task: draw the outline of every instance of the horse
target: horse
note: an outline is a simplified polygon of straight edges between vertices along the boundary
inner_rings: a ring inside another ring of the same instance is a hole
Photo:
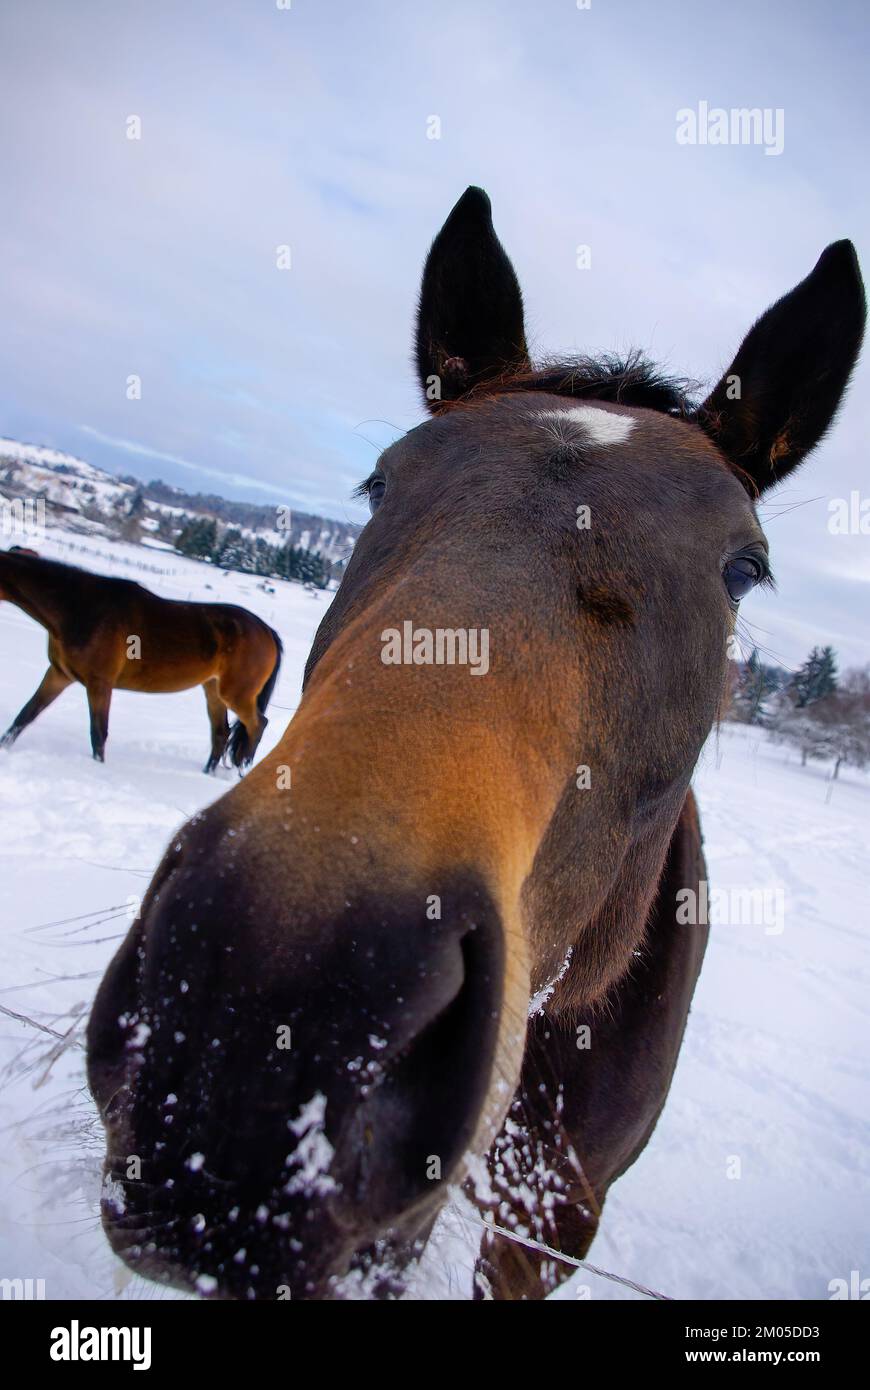
[[[266,710],[281,668],[282,644],[278,634],[255,615],[240,606],[164,599],[133,581],[99,575],[39,556],[30,550],[15,547],[0,554],[0,596],[19,607],[48,631],[48,669],[34,695],[22,708],[0,740],[0,747],[11,747],[23,730],[73,682],[82,684],[87,692],[93,758],[104,763],[112,689],[167,693],[203,685],[211,729],[211,751],[203,771],[211,774],[225,756],[240,770],[251,764],[267,723]],[[238,716],[231,729],[227,710]]]
[[[212,1298],[398,1298],[451,1192],[463,1191],[484,1227],[469,1292],[475,1299],[534,1300],[549,1294],[590,1248],[610,1184],[639,1157],[666,1102],[707,940],[705,923],[685,924],[686,889],[699,898],[707,879],[692,771],[720,712],[738,603],[772,571],[755,499],[795,470],[831,425],[858,353],[866,314],[862,280],[851,242],[829,245],[808,277],[765,312],[745,338],[728,371],[702,402],[639,355],[530,364],[519,281],[494,230],[487,194],[467,189],[430,247],[415,326],[417,367],[429,418],[386,449],[362,488],[372,512],[313,643],[298,709],[278,745],[245,779],[174,835],[136,920],[101,982],[88,1025],[88,1080],[106,1132],[102,1223],[112,1247],[135,1272]]]

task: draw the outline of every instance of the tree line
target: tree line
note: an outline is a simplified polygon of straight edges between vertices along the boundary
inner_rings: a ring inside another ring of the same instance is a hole
[[[765,665],[754,648],[748,660],[739,667],[729,706],[729,717],[738,721],[767,727],[775,740],[795,746],[800,752],[802,765],[815,758],[833,762],[832,778],[837,778],[842,765],[850,765],[863,770],[870,762],[870,665],[838,674],[836,654],[831,646],[814,647],[807,658],[795,672],[789,673],[781,667]]]
[[[326,588],[331,572],[331,565],[319,553],[288,543],[282,546],[271,545],[262,537],[252,537],[235,528],[220,528],[215,518],[193,517],[187,520],[174,541],[175,548],[181,553],[202,560],[206,560],[223,569],[314,584],[318,588]]]
[[[172,506],[190,515],[205,515],[216,518],[219,524],[256,532],[274,530],[278,508],[273,504],[231,500],[216,494],[192,493],[158,479],[146,483],[128,475],[121,475],[119,480],[132,486],[147,500]],[[359,534],[362,528],[358,523],[334,521],[293,508],[293,528],[297,535],[306,530],[315,535],[325,530],[334,542],[350,544]]]

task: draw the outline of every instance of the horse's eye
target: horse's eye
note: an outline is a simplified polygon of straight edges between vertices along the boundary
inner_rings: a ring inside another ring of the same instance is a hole
[[[368,489],[368,498],[370,509],[372,514],[378,509],[382,502],[386,491],[386,483],[384,479],[380,477],[375,477],[370,483]]]
[[[764,578],[764,570],[759,560],[746,556],[741,556],[727,562],[723,568],[723,576],[726,588],[732,603],[737,604]]]

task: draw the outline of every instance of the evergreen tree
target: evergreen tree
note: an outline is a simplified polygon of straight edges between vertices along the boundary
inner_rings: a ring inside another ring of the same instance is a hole
[[[749,658],[742,669],[732,699],[733,716],[740,721],[753,724],[765,722],[768,698],[780,689],[784,672],[778,667],[764,665],[760,660],[757,648],[753,648]]]
[[[255,544],[254,557],[254,570],[257,575],[269,577],[275,573],[275,548],[270,546],[262,536],[257,536]]]
[[[297,579],[297,561],[295,547],[288,543],[274,552],[274,572],[278,577],[286,579]]]
[[[298,563],[299,577],[303,583],[309,583],[321,588],[325,587],[328,577],[328,573],[323,559],[318,553],[301,549],[298,553]]]
[[[831,646],[826,646],[822,650],[818,667],[813,698],[820,699],[835,692],[838,687],[836,656]]]
[[[217,523],[213,518],[195,517],[187,520],[176,542],[176,549],[182,553],[200,559],[214,559],[217,546]]]
[[[224,534],[217,549],[216,562],[221,568],[253,573],[255,565],[255,557],[253,545],[238,529],[230,528]]]
[[[320,588],[326,588],[331,575],[331,565],[320,554],[288,543],[279,547],[272,546],[261,536],[254,538],[245,535],[237,528],[228,528],[219,536],[215,518],[189,517],[175,542],[176,549],[194,558],[211,560],[225,569],[312,584]]]
[[[796,708],[802,708],[834,692],[837,687],[837,673],[835,653],[829,645],[822,649],[814,647],[807,659],[795,673],[790,686],[794,695]]]

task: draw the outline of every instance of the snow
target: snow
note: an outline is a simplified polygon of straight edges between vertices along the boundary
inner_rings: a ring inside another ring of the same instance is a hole
[[[870,1213],[866,1116],[870,1110],[870,970],[865,905],[870,863],[870,778],[844,769],[827,803],[827,767],[809,765],[753,728],[727,725],[708,743],[696,780],[712,886],[727,904],[745,903],[750,890],[782,894],[781,931],[760,916],[739,926],[716,920],[671,1094],[653,1139],[639,1161],[611,1190],[590,1261],[671,1297],[827,1299],[829,1282],[866,1268]],[[115,692],[105,767],[91,761],[84,691],[72,686],[0,759],[0,1004],[53,1030],[44,1034],[0,1016],[0,1277],[45,1278],[47,1298],[184,1298],[134,1277],[111,1254],[99,1226],[102,1139],[84,1083],[84,1051],[68,1030],[84,1018],[101,974],[131,920],[166,843],[181,823],[231,785],[235,775],[203,776],[209,729],[201,691],[159,697]],[[44,554],[141,581],[171,597],[238,601],[281,631],[286,654],[263,747],[274,747],[298,699],[302,667],[329,598],[277,580],[267,595],[253,577],[222,572],[173,554],[52,531],[39,544]],[[415,1284],[417,1296],[467,1298],[480,1218],[459,1198],[442,1219]],[[44,632],[18,609],[0,602],[0,728],[5,726],[37,686],[46,666]],[[324,1182],[329,1160],[316,1096],[296,1119],[308,1141],[295,1176]],[[581,1269],[554,1297],[633,1298],[643,1295]]]
[[[551,997],[557,985],[564,977],[570,965],[573,953],[573,947],[569,947],[565,957],[558,971],[546,985],[532,996],[528,1006],[528,1017],[532,1018],[542,1013],[546,1004]]]
[[[288,1121],[288,1127],[297,1137],[298,1141],[293,1151],[287,1156],[286,1166],[300,1169],[286,1183],[283,1190],[289,1195],[296,1193],[323,1195],[335,1189],[337,1183],[327,1175],[334,1156],[334,1150],[324,1131],[327,1102],[325,1095],[318,1092],[301,1108],[298,1118]]]
[[[53,468],[60,466],[95,482],[107,479],[105,472],[75,456],[49,447],[34,445],[2,437],[0,441],[0,458]]]
[[[57,522],[79,534],[98,535],[113,531],[138,492],[140,484],[122,479],[72,455],[50,448],[0,437],[0,482],[12,485],[12,497],[22,495],[49,504],[46,522],[50,528]],[[301,521],[288,512],[281,527],[257,529],[227,521],[227,529],[236,530],[250,540],[262,539],[278,548],[290,542],[318,552],[330,561],[346,560],[354,546],[359,524],[313,518],[321,523],[317,532],[308,527],[300,531]],[[177,504],[145,498],[145,515],[140,517],[140,526],[151,533],[159,529],[161,520],[211,514],[200,510],[195,498],[173,488],[180,498]],[[68,515],[76,512],[75,521]]]

